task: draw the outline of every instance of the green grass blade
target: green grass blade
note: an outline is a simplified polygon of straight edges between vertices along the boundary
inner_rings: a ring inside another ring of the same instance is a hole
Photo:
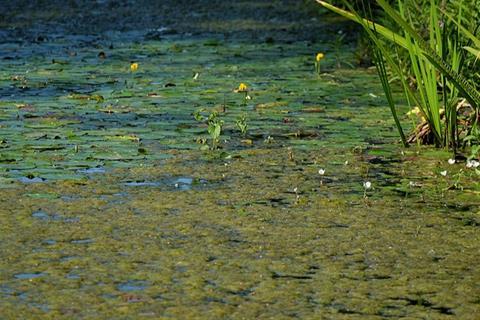
[[[375,28],[376,32],[377,32],[389,40],[405,48],[406,44],[405,38],[389,29],[381,25],[367,19],[365,19],[358,15],[356,15],[350,12],[337,7],[325,1],[321,0],[316,0],[319,4],[332,11],[344,17],[353,21],[361,24],[365,23],[371,29]]]
[[[452,22],[457,26],[462,33],[464,35],[468,38],[474,43],[475,47],[480,48],[480,38],[477,37],[473,34],[467,29],[463,26],[455,19],[449,14],[445,12],[442,13]]]
[[[475,56],[477,61],[479,58],[480,60],[480,49],[476,49],[468,46],[465,46],[462,48],[466,50]]]

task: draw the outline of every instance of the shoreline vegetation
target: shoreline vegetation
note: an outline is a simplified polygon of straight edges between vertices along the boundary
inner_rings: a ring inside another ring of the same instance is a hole
[[[419,7],[415,7],[416,1],[398,1],[394,9],[386,0],[374,1],[381,10],[383,21],[394,27],[388,28],[374,21],[370,2],[363,3],[363,15],[347,2],[343,2],[347,10],[336,7],[326,1],[316,0],[319,4],[346,18],[356,22],[362,26],[370,40],[371,48],[388,102],[399,133],[405,146],[410,142],[424,143],[448,148],[455,153],[469,147],[469,159],[477,159],[480,141],[479,120],[480,94],[478,82],[480,71],[478,60],[480,56],[480,37],[475,35],[479,28],[480,11],[474,2],[455,1],[449,2],[434,0],[420,1]],[[398,117],[390,86],[392,80],[400,83],[405,93],[405,98],[412,109],[409,114],[419,116],[422,120],[407,141]],[[424,8],[422,12],[418,12],[420,8]]]

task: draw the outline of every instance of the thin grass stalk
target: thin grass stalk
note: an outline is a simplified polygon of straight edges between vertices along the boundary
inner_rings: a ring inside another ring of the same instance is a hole
[[[441,77],[442,89],[442,97],[445,108],[445,145],[448,145],[452,146],[454,152],[456,152],[456,131],[457,133],[456,106],[454,105],[452,106],[453,99],[450,101],[447,93],[447,89],[448,83],[446,78],[442,73]],[[442,35],[442,46],[448,47],[447,28],[444,28]],[[443,50],[442,59],[446,60],[446,52]],[[453,55],[456,56],[455,46],[453,46]]]
[[[455,153],[458,146],[459,137],[458,136],[457,109],[458,91],[455,86],[451,85],[443,74],[441,75],[442,83],[442,87],[443,99],[445,107],[445,115],[446,119],[445,124],[445,131],[446,145],[450,145]],[[451,35],[447,32],[446,21],[443,21],[444,25],[442,36],[442,45],[444,48],[448,48],[451,58],[451,63],[452,69],[458,73],[461,71],[465,55],[461,52],[459,44],[461,37],[459,28],[455,27]],[[463,6],[463,1],[460,1],[459,10],[457,17],[459,21],[462,20]],[[442,58],[445,62],[447,59],[445,49],[443,52]],[[444,7],[442,7],[440,11],[442,14],[442,18],[444,19]]]

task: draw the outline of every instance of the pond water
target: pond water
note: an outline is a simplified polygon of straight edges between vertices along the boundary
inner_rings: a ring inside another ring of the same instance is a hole
[[[0,44],[0,247],[0,318],[232,319],[376,319],[395,318],[422,319],[476,319],[480,313],[480,232],[480,187],[477,173],[463,163],[448,164],[449,153],[424,147],[401,148],[375,70],[349,67],[354,55],[353,47],[333,42],[287,41],[283,42],[235,40],[206,36],[164,35],[160,40],[142,36],[139,32],[112,33],[86,37],[59,34],[39,43],[6,41]],[[218,150],[208,150],[210,140],[205,123],[194,120],[196,111],[205,117],[215,110],[224,124]],[[314,72],[313,58],[317,51],[327,52],[320,76]],[[249,128],[244,136],[234,123],[244,114]],[[242,83],[248,84],[250,100],[233,91]],[[136,72],[130,70],[131,61],[140,64]]]

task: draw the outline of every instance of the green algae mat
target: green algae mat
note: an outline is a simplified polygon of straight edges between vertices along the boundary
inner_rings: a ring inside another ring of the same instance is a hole
[[[480,313],[480,210],[479,172],[461,162],[449,164],[449,153],[421,147],[401,148],[375,70],[349,67],[353,60],[353,48],[333,42],[232,40],[216,37],[173,35],[161,37],[112,32],[105,36],[55,36],[30,42],[5,41],[0,46],[0,319],[477,319]],[[206,119],[214,113],[223,126],[214,150]],[[314,60],[316,52],[326,52],[320,76],[315,73]],[[241,83],[247,84],[248,92],[237,92]],[[238,128],[243,120],[246,133]]]

